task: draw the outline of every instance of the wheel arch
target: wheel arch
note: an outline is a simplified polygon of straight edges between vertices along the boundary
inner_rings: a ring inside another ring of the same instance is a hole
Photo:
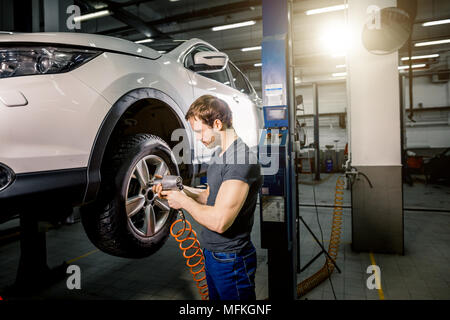
[[[95,200],[99,190],[101,181],[101,169],[105,153],[108,147],[123,131],[129,134],[138,133],[148,133],[160,136],[162,128],[166,130],[180,128],[187,130],[187,134],[190,154],[189,155],[191,164],[186,164],[188,172],[187,174],[191,177],[195,175],[193,163],[193,143],[191,131],[182,111],[178,104],[169,96],[165,93],[159,90],[152,88],[140,88],[129,91],[125,94],[114,103],[105,117],[98,131],[90,153],[87,171],[87,185],[85,194],[83,199],[83,203],[87,203]],[[155,119],[145,118],[150,114],[155,118],[154,114],[160,114],[164,113],[164,117],[158,123],[159,130],[151,126],[156,124]],[[170,139],[166,133],[161,137],[172,147]],[[167,127],[168,122],[176,119],[177,123]],[[138,127],[134,122],[140,122]]]

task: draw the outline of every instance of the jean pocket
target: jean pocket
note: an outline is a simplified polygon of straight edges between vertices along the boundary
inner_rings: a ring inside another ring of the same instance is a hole
[[[211,252],[211,255],[216,261],[224,263],[231,262],[235,261],[236,257],[236,253],[217,252]]]

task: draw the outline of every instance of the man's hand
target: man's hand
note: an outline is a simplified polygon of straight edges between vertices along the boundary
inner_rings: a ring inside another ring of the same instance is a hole
[[[159,194],[162,199],[166,199],[168,201],[168,205],[173,209],[174,209],[178,210],[183,208],[184,206],[183,205],[188,198],[183,192],[179,191],[161,191]]]
[[[161,199],[161,194],[160,194],[163,189],[162,186],[162,184],[156,184],[158,185],[153,185],[152,188],[153,193],[157,194],[159,198],[160,197]],[[162,179],[162,176],[158,175],[155,175],[154,178],[161,179]]]

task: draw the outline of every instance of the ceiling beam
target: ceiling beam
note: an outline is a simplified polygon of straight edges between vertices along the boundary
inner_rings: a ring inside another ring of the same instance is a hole
[[[141,1],[131,1],[127,2],[127,6],[123,2],[122,4],[107,0],[100,1],[108,6],[101,10],[109,9],[112,13],[112,17],[126,24],[127,28],[131,28],[142,34],[148,38],[168,38],[168,36],[163,33],[159,30],[151,25],[146,24],[144,21],[134,14],[125,9],[125,7],[131,5],[143,2]],[[95,8],[92,2],[88,0],[78,0],[91,8]]]

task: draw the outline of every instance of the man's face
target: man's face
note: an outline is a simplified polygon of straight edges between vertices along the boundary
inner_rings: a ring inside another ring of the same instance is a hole
[[[220,145],[220,136],[218,128],[214,128],[209,126],[199,119],[195,117],[196,118],[189,118],[189,122],[195,134],[195,138],[203,143],[206,147],[211,149],[216,147],[216,146]]]

